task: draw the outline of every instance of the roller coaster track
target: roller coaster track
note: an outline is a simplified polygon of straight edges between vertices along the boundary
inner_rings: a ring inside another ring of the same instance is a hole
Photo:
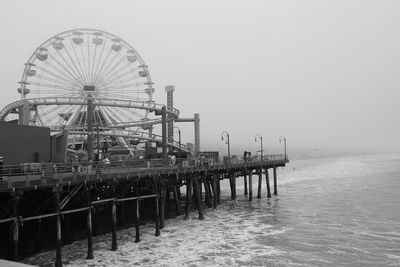
[[[14,109],[22,108],[25,104],[29,104],[29,106],[52,105],[87,105],[87,98],[85,97],[80,98],[74,97],[47,97],[45,98],[34,98],[16,101],[11,103],[3,108],[0,112],[0,121],[3,121],[7,115],[11,113]],[[117,99],[97,98],[93,98],[93,104],[97,106],[106,106],[127,108],[131,108],[147,110],[151,112],[161,112],[164,105],[158,104],[154,102],[144,102],[129,100]],[[168,109],[166,111],[170,119],[174,119],[178,118],[179,114],[179,110],[174,108]],[[160,123],[161,119],[145,121],[144,120],[143,124],[154,123]],[[130,127],[125,124],[123,125],[115,125],[121,128],[126,127]],[[132,125],[140,125],[140,123],[132,122]]]

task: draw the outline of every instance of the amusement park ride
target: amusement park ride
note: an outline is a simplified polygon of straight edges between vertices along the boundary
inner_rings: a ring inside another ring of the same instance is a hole
[[[197,113],[193,119],[179,119],[179,111],[172,106],[172,98],[173,86],[167,86],[168,103],[166,107],[153,101],[154,88],[147,65],[136,50],[121,38],[103,31],[91,29],[74,29],[57,34],[41,44],[32,54],[25,66],[18,90],[21,100],[9,104],[0,111],[0,121],[9,121],[18,120],[19,125],[27,125],[48,127],[53,134],[67,134],[67,151],[71,154],[85,154],[89,161],[96,156],[104,157],[104,151],[118,151],[130,155],[138,148],[155,148],[163,143],[163,135],[154,133],[156,124],[167,123],[169,128],[167,146],[189,153],[189,148],[175,141],[171,137],[174,121],[190,121],[195,123],[195,151],[190,151],[196,154],[199,149],[199,118]]]

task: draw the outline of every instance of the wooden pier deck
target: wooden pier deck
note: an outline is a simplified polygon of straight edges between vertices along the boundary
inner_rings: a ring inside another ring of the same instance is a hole
[[[205,164],[188,165],[179,163],[175,165],[166,164],[166,160],[138,161],[92,165],[81,163],[55,164],[43,164],[28,166],[11,167],[3,166],[1,171],[0,190],[0,232],[11,237],[3,240],[0,248],[6,248],[8,259],[16,261],[20,260],[20,248],[26,240],[34,241],[36,253],[41,247],[41,232],[54,231],[56,252],[55,259],[56,266],[62,266],[61,251],[63,243],[68,243],[71,230],[71,220],[85,228],[87,241],[87,259],[93,258],[93,246],[92,237],[97,231],[97,225],[100,221],[99,213],[108,212],[111,223],[111,250],[117,250],[117,227],[124,225],[128,209],[134,217],[135,232],[135,242],[141,241],[139,228],[143,214],[155,221],[155,235],[158,236],[165,223],[167,204],[172,202],[177,215],[184,214],[186,220],[194,207],[198,212],[199,220],[204,218],[203,207],[216,208],[220,201],[220,180],[229,179],[232,200],[236,200],[236,180],[240,177],[244,177],[245,192],[250,202],[253,198],[253,175],[258,176],[257,198],[261,198],[262,186],[262,174],[265,174],[267,197],[271,197],[271,192],[268,169],[272,169],[273,177],[273,194],[277,195],[277,167],[284,167],[289,160],[283,155],[265,155],[264,159],[246,162],[242,161],[211,165]],[[184,185],[186,192],[180,192]]]

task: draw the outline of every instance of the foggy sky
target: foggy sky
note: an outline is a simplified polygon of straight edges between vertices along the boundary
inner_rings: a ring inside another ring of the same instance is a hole
[[[283,150],[277,140],[282,135],[287,137],[289,151],[299,148],[372,151],[385,150],[400,151],[400,89],[400,1],[391,1],[190,1],[25,1],[0,1],[0,57],[1,89],[0,108],[20,98],[16,91],[25,63],[40,44],[57,33],[76,28],[92,28],[106,31],[121,37],[135,48],[147,64],[156,89],[155,101],[159,103],[166,103],[165,85],[175,84],[174,104],[181,112],[181,117],[188,117],[200,112],[202,150],[225,150],[226,145],[221,140],[221,132],[227,130],[230,134],[233,153],[241,153],[242,149],[255,151],[260,144],[253,141],[256,134],[261,133],[267,152],[275,152]],[[178,124],[182,131],[183,141],[193,142],[193,125]]]

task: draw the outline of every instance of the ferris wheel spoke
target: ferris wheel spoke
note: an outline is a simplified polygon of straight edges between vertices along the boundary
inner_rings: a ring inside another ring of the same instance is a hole
[[[135,72],[138,68],[135,68],[133,69],[116,76],[109,79],[109,81],[105,84],[110,85],[116,82],[120,81],[122,82],[126,80],[127,79],[133,79],[135,80],[139,78],[140,77],[139,75],[135,75],[130,77],[129,78],[129,74],[130,75]],[[124,78],[126,76],[128,76],[128,77],[126,78]],[[122,79],[123,77],[124,79]]]
[[[50,114],[55,112],[55,111],[60,109],[60,107],[55,105],[54,106],[44,107],[42,108],[40,113],[43,118],[45,118]]]
[[[83,80],[86,85],[87,81],[86,76],[85,78],[84,68],[82,68],[81,60],[80,59],[77,52],[76,51],[75,46],[72,41],[70,37],[69,40],[73,51],[76,58],[76,61],[79,66],[80,72]],[[74,59],[73,61],[75,61]]]
[[[103,84],[103,86],[98,88],[116,88],[120,86],[122,86],[123,89],[124,87],[125,89],[126,85],[131,86],[141,86],[146,84],[146,82],[144,81],[137,81],[138,79],[138,77],[128,77],[126,78],[121,80],[117,80],[111,83],[109,83]],[[138,82],[135,82],[136,81]]]
[[[73,126],[71,125],[76,124],[77,119],[79,118],[82,113],[83,109],[84,111],[84,106],[77,106],[75,112],[73,112],[72,116],[67,120],[66,125],[69,126]]]
[[[113,69],[110,72],[106,77],[108,78],[106,79],[105,80],[105,81],[110,82],[114,80],[116,75],[117,77],[120,72],[129,67],[130,63],[128,62],[123,65],[119,66],[117,66]]]
[[[98,82],[98,86],[100,86],[104,83],[117,67],[121,65],[121,63],[125,60],[122,58],[116,63],[115,64],[110,70],[109,69],[107,73],[104,73],[103,77]]]
[[[102,67],[97,76],[95,79],[96,84],[98,84],[111,67],[120,54],[120,52],[117,52],[112,59],[108,62],[105,60],[103,64],[104,66],[105,64],[105,68]],[[111,49],[109,52],[110,55],[111,51]],[[108,60],[108,56],[109,56],[108,54],[107,58]],[[119,59],[122,60],[122,59],[123,58]]]
[[[113,82],[119,79],[115,77],[125,69],[129,67],[130,63],[128,62],[123,65],[119,66],[117,66],[108,74],[106,79],[104,79],[103,83],[104,85],[104,82],[109,83]],[[128,71],[127,73],[129,74],[130,72]]]
[[[81,55],[82,56],[81,59],[83,66],[83,71],[84,75],[86,78],[86,83],[89,83],[89,78],[87,74],[87,69],[86,64],[85,55],[83,51],[83,47],[81,46],[80,45]]]
[[[62,114],[67,113],[66,111],[70,109],[72,107],[68,106],[61,106],[61,109],[60,107],[52,112],[50,112],[47,114],[48,120],[52,122],[51,125],[55,126],[60,124],[60,119]]]
[[[65,88],[67,87],[51,84],[36,82],[32,82],[34,81],[30,82],[29,83],[29,84],[36,85],[40,87],[44,87],[57,89],[61,89],[69,91],[73,91],[77,89],[71,88]],[[44,89],[38,89],[40,90],[35,90],[39,92],[42,90],[44,91]],[[33,89],[32,91],[34,91]]]
[[[35,67],[39,70],[40,70],[45,73],[48,74],[54,78],[58,80],[62,81],[66,84],[67,84],[71,85],[75,83],[71,80],[69,80],[51,71],[49,71],[49,70],[38,65]]]
[[[79,87],[72,85],[74,84],[69,84],[64,82],[60,80],[55,79],[47,77],[47,76],[38,75],[35,77],[41,78],[39,79],[45,80],[52,83],[56,85],[72,88],[79,89]]]
[[[76,61],[72,58],[71,54],[68,49],[65,49],[66,52],[70,60],[75,68],[75,69],[77,73],[80,78],[81,83],[82,85],[85,84],[85,77],[84,77],[82,69],[79,61],[78,60],[79,68],[78,67],[77,63],[74,62]],[[70,39],[71,45],[76,56],[76,52],[74,47],[71,41]]]
[[[71,76],[63,70],[59,68],[53,64],[47,61],[44,61],[46,65],[58,73],[57,76],[61,76],[63,77],[71,83],[76,83],[75,77]]]
[[[107,39],[105,39],[103,43],[100,55],[97,61],[96,68],[92,68],[95,70],[92,73],[92,78],[93,84],[96,76],[96,74],[97,72],[104,52],[107,41]],[[92,61],[95,62],[95,61],[96,60]],[[96,47],[97,49],[97,46]],[[110,50],[111,52],[111,49]]]
[[[77,74],[73,74],[60,62],[51,54],[49,54],[50,58],[52,58],[54,61],[55,62],[67,73],[68,73],[70,77],[72,77],[74,81],[78,83],[80,82],[79,77],[75,76]]]
[[[94,82],[93,81],[93,75],[95,62],[97,51],[97,45],[95,45],[95,49],[93,54],[92,67],[90,73],[90,83]]]
[[[124,95],[115,93],[110,93],[106,94],[102,94],[102,97],[109,99],[119,99],[124,97]],[[146,102],[147,100],[147,99],[139,97],[134,97],[132,96],[131,95],[130,100],[137,102]]]
[[[87,35],[87,62],[88,69],[87,67],[87,72],[89,80],[88,79],[89,83],[91,83],[90,74],[90,68],[91,70],[90,61],[90,47],[89,36],[89,32]]]
[[[112,85],[112,84],[107,86],[101,87],[99,87],[99,90],[103,90],[105,91],[117,89],[122,89],[126,88],[135,87],[141,86],[147,84],[144,82],[139,82],[135,83],[130,83],[119,85]],[[140,92],[144,92],[143,90]]]
[[[83,83],[83,81],[81,77],[79,72],[76,72],[75,68],[77,67],[75,66],[77,65],[73,64],[75,67],[74,69],[72,65],[71,67],[71,65],[59,51],[57,49],[57,52],[60,57],[64,62],[67,70],[68,68],[72,75],[73,74],[76,79],[76,81],[79,81],[82,85]]]
[[[94,79],[94,83],[97,84],[98,80],[100,77],[100,75],[104,67],[108,61],[108,59],[112,52],[112,48],[111,50],[110,48],[107,54],[100,67],[100,69],[95,72]],[[116,58],[117,54],[116,54],[114,58]]]

